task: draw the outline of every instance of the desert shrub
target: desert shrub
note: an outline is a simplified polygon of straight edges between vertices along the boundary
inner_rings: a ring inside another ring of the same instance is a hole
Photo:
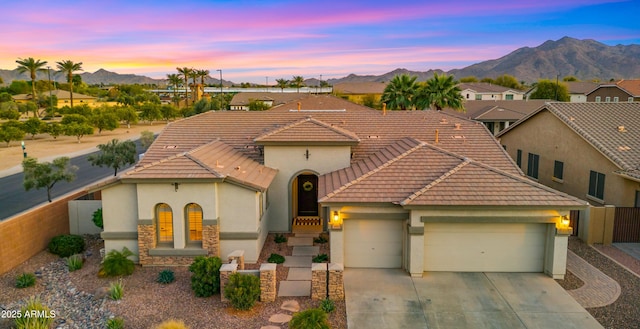
[[[118,300],[122,299],[123,295],[124,287],[122,280],[120,280],[110,283],[109,292],[109,297],[113,300]]]
[[[312,262],[315,263],[320,263],[328,261],[329,258],[327,254],[320,254],[318,255],[317,255],[312,258]]]
[[[56,314],[47,307],[41,303],[39,299],[31,297],[27,302],[25,306],[21,307],[20,314],[36,314],[39,316],[23,316],[15,319],[15,328],[20,329],[49,329],[53,323]]]
[[[66,260],[69,272],[72,272],[81,269],[83,266],[83,260],[82,255],[78,254],[77,254],[69,256]]]
[[[275,234],[274,241],[279,244],[282,243],[284,243],[288,241],[288,239],[285,235],[281,234]]]
[[[327,314],[322,310],[317,308],[313,308],[294,314],[289,324],[289,329],[330,329]]]
[[[171,319],[163,322],[154,328],[155,329],[187,329],[190,327],[187,327],[183,321]]]
[[[314,243],[323,244],[328,242],[328,236],[324,233],[323,233],[319,235],[319,237],[313,239]]]
[[[23,273],[17,277],[15,286],[18,288],[26,288],[35,285],[36,281],[36,276],[32,273]]]
[[[104,230],[103,223],[102,208],[100,208],[93,212],[92,216],[92,220],[94,224],[98,227]]]
[[[163,284],[167,284],[171,283],[175,281],[175,276],[173,271],[166,269],[158,273],[160,274],[158,276],[158,277],[156,281],[159,283]]]
[[[325,299],[320,302],[320,309],[321,309],[326,313],[330,313],[334,311],[335,310],[335,306],[334,302],[330,299],[326,298],[328,299]]]
[[[267,261],[270,263],[273,263],[280,264],[285,262],[285,257],[275,253],[272,253],[268,259]]]
[[[220,288],[220,268],[222,265],[222,261],[217,257],[209,257],[199,256],[194,259],[194,262],[189,267],[189,271],[193,273],[191,277],[191,287],[197,297],[208,297],[218,292]]]
[[[111,318],[106,321],[106,325],[107,329],[124,329],[124,320],[123,318],[115,317],[116,318]]]
[[[61,257],[68,257],[75,254],[82,253],[85,249],[85,243],[83,237],[78,235],[60,235],[53,238],[49,243],[48,248],[50,252],[57,255]]]
[[[132,274],[135,268],[134,262],[131,259],[127,258],[134,255],[127,247],[123,247],[122,252],[115,250],[111,250],[104,259],[102,266],[99,273],[100,276],[115,276],[128,275]]]
[[[260,280],[258,276],[234,273],[229,276],[229,280],[224,289],[224,297],[228,299],[233,307],[240,310],[247,310],[253,307],[253,306],[260,296]]]

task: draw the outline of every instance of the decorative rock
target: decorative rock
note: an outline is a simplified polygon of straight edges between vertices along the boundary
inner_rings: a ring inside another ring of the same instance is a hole
[[[280,329],[280,327],[276,326],[269,325],[267,326],[263,326],[259,329]]]
[[[269,322],[276,323],[281,323],[279,324],[288,323],[292,318],[292,316],[287,314],[278,313],[278,314],[273,315],[269,318]]]
[[[109,288],[105,287],[99,287],[94,293],[94,299],[102,299],[109,295]]]
[[[287,301],[286,301],[282,304],[281,309],[295,313],[300,311],[300,306],[297,300],[289,300]]]

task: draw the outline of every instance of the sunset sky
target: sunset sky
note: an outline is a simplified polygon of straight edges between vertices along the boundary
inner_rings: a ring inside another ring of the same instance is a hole
[[[224,79],[239,82],[274,83],[277,78],[291,79],[292,75],[301,75],[305,78],[340,78],[350,73],[363,74],[382,74],[397,68],[405,68],[419,71],[460,68],[482,61],[501,57],[520,47],[535,47],[547,40],[556,40],[566,36],[582,39],[594,39],[609,45],[624,44],[640,44],[640,1],[585,0],[483,1],[412,1],[300,1],[280,0],[258,1],[232,0],[209,1],[121,0],[105,1],[61,0],[55,1],[34,0],[4,2],[0,10],[0,69],[16,69],[15,59],[30,57],[48,61],[53,68],[56,62],[67,59],[83,63],[84,72],[93,72],[101,68],[120,73],[134,73],[162,79],[168,73],[177,73],[175,67],[191,67],[210,70],[213,77],[218,77],[217,69],[222,69]]]

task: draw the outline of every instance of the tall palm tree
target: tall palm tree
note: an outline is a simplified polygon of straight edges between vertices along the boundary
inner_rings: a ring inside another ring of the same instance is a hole
[[[173,86],[173,98],[176,105],[176,106],[180,105],[176,95],[178,86],[182,81],[181,77],[177,74],[167,74],[167,77],[169,84]]]
[[[188,86],[188,80],[190,76],[193,69],[186,67],[182,67],[184,68],[176,68],[179,73],[179,77],[181,75],[185,82],[185,95],[186,105],[188,108],[189,103]]]
[[[192,98],[194,102],[197,100],[197,93],[196,80],[199,76],[198,71],[197,69],[192,69],[190,76],[192,79],[192,87],[193,85],[192,92]]]
[[[67,74],[67,80],[69,84],[70,88],[70,104],[73,109],[73,72],[78,71],[82,71],[82,62],[76,63],[70,60],[65,60],[57,63],[57,67],[60,72]]]
[[[418,88],[416,81],[417,77],[404,74],[394,76],[393,78],[385,88],[381,100],[391,110],[402,110],[413,109],[415,98]]]
[[[424,109],[434,107],[438,112],[447,107],[459,111],[464,112],[463,98],[458,83],[452,75],[448,75],[444,73],[441,75],[434,73],[434,77],[428,80],[420,87],[418,92],[419,96],[416,102],[417,107]]]
[[[201,84],[203,87],[204,89],[205,81],[204,81],[207,76],[209,76],[210,72],[210,71],[205,69],[201,69],[196,71],[201,80]]]
[[[36,99],[35,86],[36,73],[45,71],[44,67],[47,63],[47,61],[34,60],[34,59],[30,57],[26,59],[19,59],[15,62],[19,64],[17,68],[18,72],[22,73],[26,72],[30,73],[32,93],[32,99],[35,103]],[[37,108],[34,112],[34,117],[38,116],[37,115]]]
[[[293,76],[293,78],[291,82],[293,86],[295,86],[297,89],[298,94],[299,92],[300,87],[304,86],[304,78],[301,76]]]
[[[283,89],[288,86],[289,82],[289,81],[283,78],[279,79],[276,79],[277,86],[281,88],[281,92],[283,92]]]

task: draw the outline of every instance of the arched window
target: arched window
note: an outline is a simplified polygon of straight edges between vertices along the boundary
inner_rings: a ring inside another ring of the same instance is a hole
[[[186,212],[187,226],[188,229],[187,236],[188,241],[202,241],[203,219],[203,214],[202,209],[199,205],[194,203],[190,203],[185,207]]]
[[[168,243],[173,242],[173,216],[171,207],[168,204],[162,203],[156,206],[157,232],[158,243]]]

